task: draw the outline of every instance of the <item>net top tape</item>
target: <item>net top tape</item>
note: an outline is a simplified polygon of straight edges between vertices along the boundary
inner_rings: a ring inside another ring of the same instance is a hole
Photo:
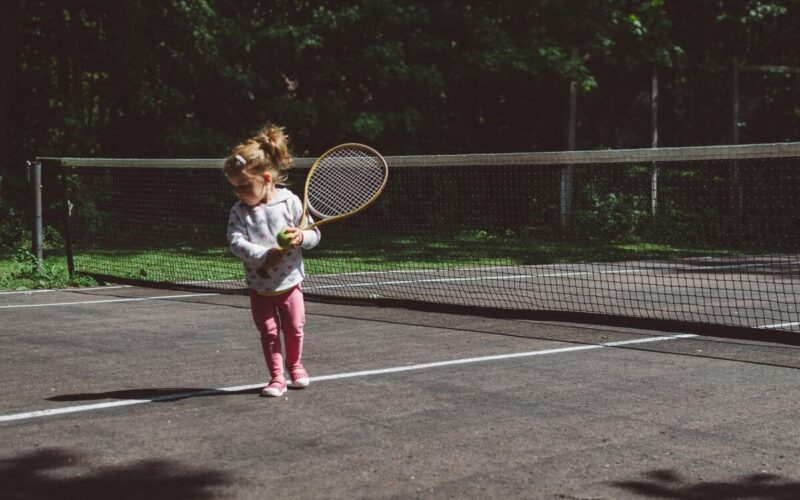
[[[788,158],[800,158],[800,141],[779,143],[657,148],[511,153],[434,155],[400,156],[387,156],[386,160],[390,168],[415,167],[462,166],[481,166],[494,167],[509,166],[562,165],[657,162],[670,162]],[[176,168],[199,169],[222,169],[224,159],[154,158],[150,159],[110,158],[38,157],[36,161],[71,168]],[[293,165],[297,168],[311,168],[316,158],[296,158]]]

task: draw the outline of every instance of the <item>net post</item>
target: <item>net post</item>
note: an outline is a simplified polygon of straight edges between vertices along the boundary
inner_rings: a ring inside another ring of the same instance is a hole
[[[68,273],[71,280],[74,276],[74,259],[71,226],[71,220],[73,204],[70,199],[71,195],[69,184],[70,181],[68,169],[62,166],[61,173],[63,203],[64,231],[65,249]]]
[[[32,230],[32,252],[35,257],[35,261],[36,271],[41,270],[43,263],[43,239],[42,216],[42,195],[41,172],[41,160],[27,161],[28,178],[31,185],[32,192],[34,216]]]

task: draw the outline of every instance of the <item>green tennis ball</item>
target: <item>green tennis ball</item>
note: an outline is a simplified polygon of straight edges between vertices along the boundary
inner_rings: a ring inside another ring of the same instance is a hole
[[[280,247],[286,249],[291,248],[292,244],[292,235],[285,228],[278,233],[277,238],[277,242]]]

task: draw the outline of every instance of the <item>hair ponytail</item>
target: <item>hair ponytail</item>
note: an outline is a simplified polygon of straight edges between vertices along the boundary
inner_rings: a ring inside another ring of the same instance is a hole
[[[273,124],[268,124],[252,137],[234,148],[224,163],[224,173],[229,176],[238,172],[245,172],[251,174],[261,174],[265,172],[271,173],[276,184],[286,184],[288,177],[288,171],[292,164],[292,159],[288,144],[288,136],[284,133],[284,128]]]
[[[284,128],[271,124],[264,127],[253,139],[259,143],[266,156],[270,158],[272,164],[282,170],[287,170],[291,165],[292,161],[288,147],[288,137],[284,132]]]

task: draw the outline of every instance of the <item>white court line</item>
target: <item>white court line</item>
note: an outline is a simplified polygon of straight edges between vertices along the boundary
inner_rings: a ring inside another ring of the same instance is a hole
[[[788,322],[786,323],[782,323],[760,326],[759,326],[755,328],[762,329],[776,329],[791,326],[796,326],[800,325],[800,322]]]
[[[663,336],[587,345],[478,357],[410,365],[388,368],[311,377],[309,381],[318,382],[422,370],[450,366],[511,359],[600,349],[604,348],[682,339],[693,338],[699,336],[692,334],[678,334],[680,335]],[[0,415],[0,422],[6,422],[31,419],[49,416],[83,412],[156,402],[160,402],[200,396],[229,393],[262,388],[266,384],[262,383],[214,389],[207,389],[173,394],[144,399],[135,399],[59,408],[14,414]]]
[[[39,307],[62,306],[84,305],[129,302],[156,300],[164,300],[182,298],[209,296],[220,295],[216,293],[203,293],[201,294],[171,295],[163,296],[114,299],[110,299],[90,301],[82,301],[55,303],[33,304],[9,305],[0,306],[0,309],[29,308]]]

